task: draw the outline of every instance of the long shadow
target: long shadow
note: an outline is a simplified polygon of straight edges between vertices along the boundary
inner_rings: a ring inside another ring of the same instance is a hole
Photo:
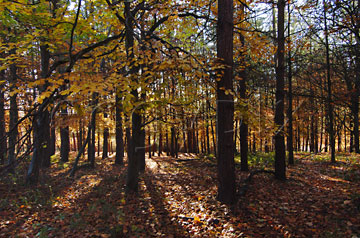
[[[165,235],[165,237],[189,237],[189,234],[184,229],[177,221],[177,217],[171,217],[169,211],[166,207],[165,195],[165,191],[164,187],[158,185],[153,182],[157,180],[151,170],[146,170],[144,178],[144,182],[146,187],[146,191],[149,192],[151,199],[151,204],[154,209],[154,213],[155,213],[160,224],[158,224],[161,229],[161,235]]]

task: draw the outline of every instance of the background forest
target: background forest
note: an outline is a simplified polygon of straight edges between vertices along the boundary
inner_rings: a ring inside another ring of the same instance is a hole
[[[220,0],[216,1],[136,0],[0,0],[0,233],[0,237],[208,237],[310,237],[356,237],[360,235],[360,185],[359,108],[360,86],[360,1],[321,0],[295,1]]]

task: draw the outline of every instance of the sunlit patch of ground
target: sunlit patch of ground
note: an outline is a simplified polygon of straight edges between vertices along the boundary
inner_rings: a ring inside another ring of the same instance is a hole
[[[102,161],[101,154],[96,159],[95,169],[85,168],[79,170],[73,179],[67,175],[72,163],[56,163],[44,174],[38,187],[29,189],[22,182],[23,176],[26,166],[19,168],[19,174],[10,179],[0,178],[0,237],[219,237],[360,237],[360,184],[357,176],[359,159],[346,157],[335,165],[330,164],[324,155],[319,159],[309,157],[298,160],[297,164],[288,168],[288,180],[284,182],[275,181],[271,174],[257,174],[250,183],[248,191],[235,206],[229,207],[216,201],[217,186],[215,161],[199,158],[191,154],[180,154],[177,159],[165,156],[148,159],[146,171],[140,175],[139,191],[137,195],[125,196],[126,165],[114,166],[114,154]],[[239,185],[250,173],[237,171],[237,178]]]

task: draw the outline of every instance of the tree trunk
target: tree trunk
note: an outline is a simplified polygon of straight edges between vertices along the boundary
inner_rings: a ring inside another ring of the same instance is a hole
[[[284,18],[285,0],[279,0],[277,4],[278,10],[278,34],[277,41],[278,39],[277,57],[276,80],[276,95],[275,122],[277,130],[274,137],[275,141],[275,178],[281,180],[285,180],[286,178],[285,150],[284,133],[284,77],[284,40],[285,42],[284,33]]]
[[[329,138],[331,153],[331,162],[334,163],[336,162],[335,157],[335,142],[333,120],[334,122],[333,114],[332,95],[332,91],[330,69],[330,54],[328,37],[327,20],[326,8],[325,4],[325,0],[323,0],[324,10],[324,17],[325,33],[324,31],[325,36],[326,56],[326,61],[327,81],[327,92],[328,90],[327,99],[327,109],[328,127]]]
[[[291,17],[290,10],[290,3],[288,3],[288,41],[289,45],[288,56],[288,108],[287,112],[288,122],[287,140],[288,160],[289,164],[292,165],[294,164],[293,143],[293,123],[292,108],[293,104],[292,91],[292,70],[291,47],[291,28],[290,15]]]
[[[54,155],[56,152],[56,134],[55,125],[51,125],[50,130],[50,135],[51,141],[49,147],[50,145],[49,150],[50,156]],[[50,124],[52,124],[51,122]]]
[[[129,141],[128,166],[126,182],[126,194],[137,193],[138,189],[139,171],[139,165],[141,154],[140,148],[142,144],[141,126],[142,120],[141,114],[137,109],[131,114],[132,131],[132,135]],[[126,46],[127,59],[130,64],[129,75],[134,75],[137,71],[135,66],[133,65],[134,59],[134,53],[133,49],[134,45],[134,38],[133,21],[134,17],[132,14],[130,7],[130,2],[124,2],[125,8],[124,7],[125,25],[125,48]],[[139,99],[138,90],[132,90],[131,92],[136,104]]]
[[[241,119],[240,128],[240,141],[241,171],[247,171],[249,170],[248,165],[248,125],[247,118],[244,114]],[[245,68],[241,70],[239,74],[240,78],[241,78],[240,83],[240,96],[244,103],[247,103],[246,90],[247,75],[245,70],[246,64],[245,60],[242,60],[241,65]],[[246,48],[245,47],[245,38],[242,33],[241,35],[240,33],[240,39],[242,47]],[[242,3],[241,11],[242,17],[240,18],[244,19],[245,18],[244,13],[245,8],[243,4]],[[242,53],[242,58],[245,59],[245,55],[246,53],[244,50]],[[246,105],[246,112],[247,110],[248,109]]]
[[[235,176],[233,131],[234,103],[231,92],[233,91],[233,19],[233,0],[219,0],[218,5],[217,43],[217,56],[226,67],[223,71],[222,77],[217,83],[216,87],[217,101],[217,123],[216,127],[217,133],[217,148],[218,178],[218,200],[227,204],[232,204],[236,202],[236,191]]]
[[[5,116],[5,107],[4,109],[5,103],[4,93],[5,89],[5,84],[1,82],[0,87],[0,133],[0,164],[4,164],[7,152],[7,139],[6,135]],[[2,69],[2,71],[0,71],[0,81],[5,81],[5,73]]]
[[[147,145],[148,151],[148,157],[151,158],[152,156],[152,152],[151,139],[150,126],[148,129],[148,147]]]
[[[145,157],[146,151],[145,152],[146,137],[145,128],[142,126],[141,125],[140,132],[140,146],[138,146],[139,154],[139,171],[144,173],[146,165]],[[143,120],[143,116],[141,116],[141,124]]]
[[[108,141],[109,137],[109,128],[105,126],[103,133],[103,150],[102,159],[104,159],[108,157],[108,149],[109,145]],[[108,118],[108,114],[106,113],[104,113],[104,118]]]
[[[212,136],[213,148],[214,155],[216,156],[217,152],[217,146],[216,141],[215,130],[213,125],[213,121],[214,120],[210,119],[211,132]]]
[[[89,128],[91,131],[90,135],[90,139],[88,143],[88,160],[90,164],[90,165],[93,169],[95,166],[95,145],[96,141],[95,138],[96,120],[96,114],[97,108],[96,110],[97,102],[97,93],[93,93],[91,102],[92,110],[95,111],[95,112],[90,115],[95,118],[91,118],[91,124]]]
[[[121,99],[119,93],[120,93],[119,90],[117,90],[116,95],[116,104],[115,113],[116,127],[115,131],[116,137],[116,153],[115,164],[123,164],[124,152],[124,147],[122,123],[122,115],[121,117],[122,110]]]
[[[61,142],[60,153],[60,157],[61,161],[66,162],[69,160],[70,143],[68,142],[70,141],[69,134],[69,126],[67,125],[64,127],[60,127],[60,134]],[[62,120],[67,120],[68,112],[67,107],[61,109]]]
[[[18,132],[18,128],[17,124],[18,120],[18,113],[17,98],[17,94],[13,94],[15,95],[10,96],[10,113],[9,118],[10,116],[9,129],[9,141],[8,160],[8,164],[10,165],[14,163],[15,159],[15,151],[17,140]],[[17,80],[17,78],[16,74],[17,68],[15,64],[10,65],[10,77],[11,91],[15,89],[15,84]],[[11,167],[9,171],[14,173],[13,167]]]
[[[170,156],[174,157],[175,155],[175,133],[176,135],[175,130],[175,128],[173,127],[171,127],[171,137],[170,152]]]
[[[161,156],[163,149],[162,132],[162,128],[160,124],[159,125],[159,141],[158,152],[158,156]]]

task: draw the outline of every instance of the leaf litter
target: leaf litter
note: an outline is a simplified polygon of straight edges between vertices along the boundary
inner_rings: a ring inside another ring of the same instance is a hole
[[[126,166],[115,166],[112,159],[97,159],[96,169],[80,169],[74,178],[66,177],[67,166],[53,165],[42,177],[41,184],[35,188],[27,188],[21,181],[21,168],[17,178],[8,179],[2,178],[0,185],[1,200],[0,207],[0,237],[355,237],[360,236],[360,180],[358,176],[359,157],[352,161],[339,162],[335,165],[326,162],[309,159],[298,159],[296,165],[287,168],[288,180],[284,182],[276,181],[270,174],[257,174],[250,182],[248,192],[239,198],[238,203],[229,207],[216,201],[217,186],[215,162],[189,154],[181,154],[181,159],[176,159],[166,156],[147,158],[147,167],[144,173],[140,175],[139,191],[137,195],[125,195]],[[246,179],[249,173],[236,171],[238,184]]]

